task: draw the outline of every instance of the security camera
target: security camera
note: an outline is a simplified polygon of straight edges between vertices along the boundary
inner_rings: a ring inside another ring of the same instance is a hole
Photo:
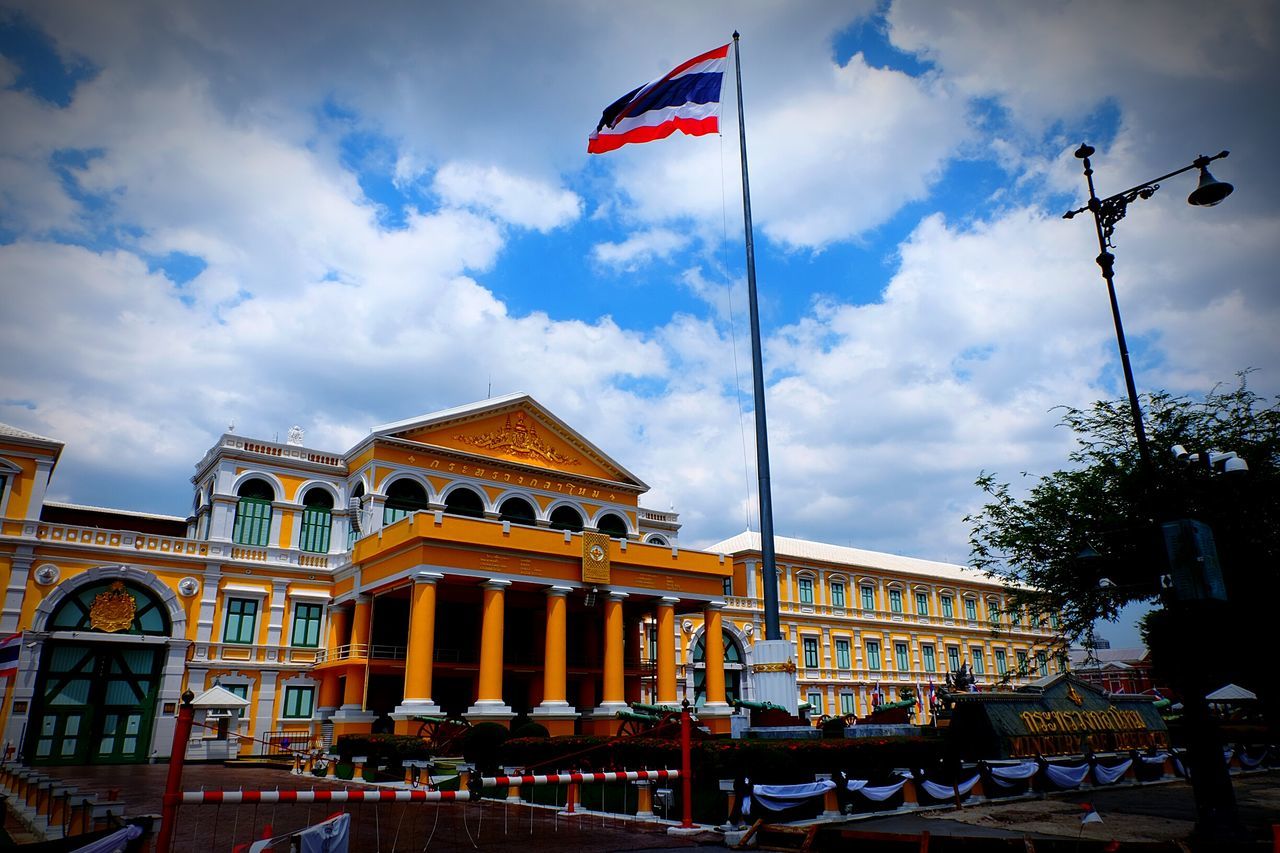
[[[1183,445],[1179,444],[1174,444],[1171,449],[1176,461],[1179,465],[1187,465],[1190,459],[1190,455]]]

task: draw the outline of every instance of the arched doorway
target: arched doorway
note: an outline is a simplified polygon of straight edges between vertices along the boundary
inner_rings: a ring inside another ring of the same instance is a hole
[[[742,681],[744,659],[741,647],[729,632],[722,630],[726,702],[743,698]],[[700,707],[706,703],[705,672],[705,647],[706,635],[704,630],[697,639],[693,648],[691,658],[694,665],[693,683],[696,707]]]
[[[52,635],[43,645],[24,753],[31,764],[110,764],[148,761],[166,646],[172,628],[167,607],[149,589],[120,579],[104,579],[86,584],[65,596],[54,608],[44,626]]]

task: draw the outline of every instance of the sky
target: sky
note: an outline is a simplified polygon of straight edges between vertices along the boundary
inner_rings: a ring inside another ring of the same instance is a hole
[[[280,441],[297,424],[311,448],[345,451],[376,425],[512,392],[527,392],[652,486],[644,505],[681,512],[681,544],[697,548],[756,526],[750,365],[736,87],[727,79],[721,136],[683,137],[588,156],[585,144],[605,105],[741,31],[740,57],[765,365],[776,533],[949,562],[968,560],[966,516],[984,502],[973,480],[988,471],[1020,488],[1065,464],[1072,443],[1055,409],[1125,394],[1092,221],[1061,217],[1088,197],[1075,148],[1089,141],[1099,194],[1108,195],[1228,148],[1211,170],[1238,191],[1214,209],[1187,206],[1195,172],[1169,179],[1152,198],[1135,202],[1115,231],[1116,282],[1139,389],[1199,395],[1252,367],[1251,387],[1269,397],[1280,390],[1280,294],[1275,285],[1280,212],[1278,5],[1267,0],[1184,0],[676,2],[633,4],[538,0],[442,2],[0,2],[0,421],[66,442],[48,499],[186,516],[194,465],[224,431]],[[1129,618],[1099,631],[1117,646],[1137,644]]]

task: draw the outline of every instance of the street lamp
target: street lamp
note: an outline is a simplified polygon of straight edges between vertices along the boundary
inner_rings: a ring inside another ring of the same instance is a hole
[[[1084,143],[1074,153],[1083,163],[1083,169],[1090,195],[1088,204],[1065,213],[1062,218],[1069,219],[1087,210],[1093,214],[1100,252],[1096,259],[1107,286],[1141,463],[1144,473],[1149,475],[1152,469],[1147,440],[1114,285],[1114,255],[1108,250],[1114,247],[1112,237],[1115,226],[1126,214],[1128,205],[1138,199],[1149,199],[1160,187],[1160,182],[1193,169],[1200,171],[1199,186],[1188,197],[1187,202],[1194,206],[1214,206],[1226,198],[1234,189],[1233,185],[1216,180],[1208,170],[1208,163],[1229,156],[1226,150],[1212,156],[1200,155],[1191,164],[1103,199],[1097,198],[1090,159],[1096,149]]]
[[[1096,195],[1090,158],[1096,151],[1093,147],[1083,143],[1074,153],[1082,162],[1089,193],[1087,205],[1064,213],[1067,220],[1087,210],[1092,213],[1100,252],[1096,259],[1106,282],[1130,407],[1145,489],[1152,489],[1154,472],[1114,285],[1114,255],[1110,252],[1115,225],[1126,216],[1128,205],[1139,199],[1149,199],[1160,188],[1160,182],[1193,169],[1199,170],[1199,184],[1186,200],[1194,206],[1216,206],[1233,191],[1233,185],[1216,180],[1208,170],[1209,163],[1228,156],[1225,150],[1213,156],[1201,155],[1190,164],[1102,199]],[[1197,834],[1215,841],[1239,835],[1236,805],[1228,770],[1205,703],[1205,668],[1190,661],[1180,661],[1179,672],[1183,683],[1187,741],[1194,771],[1191,779],[1197,810]],[[1161,525],[1166,553],[1171,563],[1171,608],[1179,622],[1190,628],[1217,606],[1214,600],[1225,599],[1210,530],[1201,523],[1184,520]],[[1180,446],[1173,451],[1181,464],[1195,462],[1212,469],[1244,471],[1235,455],[1201,453],[1195,459]],[[1193,563],[1203,559],[1202,569],[1208,569],[1208,557],[1212,555],[1213,573],[1180,571],[1188,562],[1182,553],[1186,552]]]

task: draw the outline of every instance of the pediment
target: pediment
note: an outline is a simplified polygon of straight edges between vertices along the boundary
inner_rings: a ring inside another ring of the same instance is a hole
[[[645,484],[589,441],[527,395],[519,394],[491,399],[422,417],[374,428],[374,436],[398,439],[502,462],[532,467],[567,475],[609,481],[647,491]]]

